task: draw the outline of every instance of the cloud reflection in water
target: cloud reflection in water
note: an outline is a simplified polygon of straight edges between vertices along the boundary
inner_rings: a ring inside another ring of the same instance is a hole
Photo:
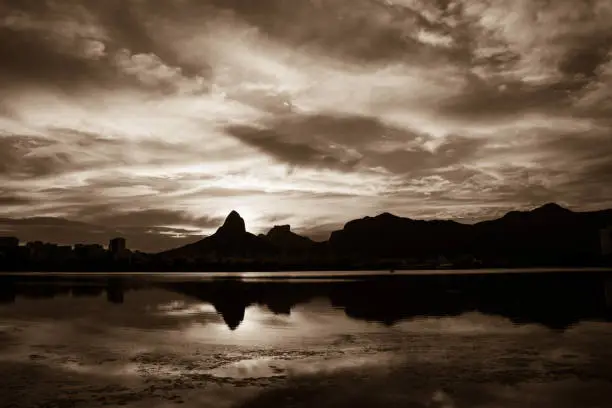
[[[213,406],[242,407],[295,406],[370,407],[374,406],[455,407],[515,407],[533,405],[558,408],[580,406],[593,407],[612,398],[610,388],[612,351],[602,345],[612,341],[612,329],[607,321],[590,321],[586,318],[561,330],[537,322],[550,320],[536,309],[531,322],[517,323],[517,317],[472,311],[457,311],[443,316],[440,303],[430,314],[413,314],[414,305],[389,296],[384,303],[374,304],[372,296],[359,302],[337,288],[321,286],[317,296],[306,287],[264,286],[201,285],[173,286],[165,283],[124,288],[123,304],[106,301],[102,290],[58,289],[56,283],[25,289],[15,285],[15,302],[0,305],[0,391],[19,407],[79,400],[75,406],[172,406],[181,401],[188,407]],[[236,294],[237,314],[223,298],[229,293]],[[396,323],[375,318],[392,312]],[[595,309],[578,311],[589,317]],[[185,293],[185,286],[198,293]],[[406,315],[397,312],[407,306]],[[447,310],[457,310],[447,302]]]

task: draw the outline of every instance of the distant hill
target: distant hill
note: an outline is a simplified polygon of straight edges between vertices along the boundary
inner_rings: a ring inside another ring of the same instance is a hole
[[[264,237],[276,247],[279,249],[287,252],[296,251],[312,250],[317,244],[309,238],[297,234],[291,231],[290,225],[281,225],[279,226],[274,226]]]
[[[388,257],[407,256],[435,256],[442,253],[458,253],[467,250],[465,237],[470,234],[471,226],[452,221],[440,220],[425,221],[399,217],[388,213],[384,213],[374,217],[368,217],[348,222],[343,229],[332,233],[329,242],[332,251],[347,254],[362,256]]]
[[[530,260],[538,259],[543,262],[549,259],[577,260],[597,255],[600,251],[599,230],[608,225],[612,225],[612,210],[589,212],[575,212],[550,202],[531,211],[512,211],[500,218],[471,225],[462,224],[452,221],[426,221],[397,217],[387,213],[374,217],[367,217],[347,223],[342,230],[333,232],[330,239],[331,248],[337,252],[355,254],[369,254],[373,256],[404,257],[422,257],[440,255],[450,256],[462,254],[468,254],[482,258],[497,257]]]
[[[512,211],[499,219],[481,222],[474,225],[474,234],[471,244],[473,251],[483,256],[498,255],[529,258],[556,259],[567,261],[583,259],[595,256],[601,252],[599,231],[612,223],[612,210],[608,210],[588,212],[575,212],[554,203],[550,203],[530,211]]]

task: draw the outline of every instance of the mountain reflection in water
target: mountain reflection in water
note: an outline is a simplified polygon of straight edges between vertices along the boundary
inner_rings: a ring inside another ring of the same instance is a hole
[[[0,393],[8,407],[66,406],[204,406],[229,407],[306,406],[361,407],[392,406],[437,407],[481,406],[604,407],[612,400],[612,351],[608,346],[612,340],[610,277],[606,272],[561,273],[442,275],[333,276],[286,280],[282,276],[260,279],[161,276],[45,275],[0,277]]]
[[[184,295],[201,302],[211,304],[230,329],[234,330],[244,321],[246,309],[252,305],[263,305],[274,315],[289,315],[296,305],[320,298],[329,300],[332,307],[341,309],[351,318],[377,322],[390,326],[400,321],[420,316],[455,316],[471,311],[507,317],[514,323],[538,323],[554,329],[563,329],[582,320],[607,320],[611,319],[610,279],[607,273],[560,273],[551,274],[450,275],[382,276],[363,276],[353,279],[333,279],[328,278],[296,280],[270,279],[244,281],[238,277],[203,280],[187,280],[159,279],[151,280],[139,278],[72,276],[68,278],[59,276],[13,277],[5,277],[0,280],[0,302],[10,303],[20,296],[32,298],[52,298],[56,296],[70,295],[74,297],[99,296],[105,294],[108,302],[122,304],[128,291],[160,289]]]

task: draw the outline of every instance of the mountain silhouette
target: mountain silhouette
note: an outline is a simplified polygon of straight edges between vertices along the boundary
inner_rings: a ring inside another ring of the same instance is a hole
[[[316,242],[292,232],[289,225],[276,225],[266,234],[254,235],[246,231],[244,220],[235,210],[230,213],[221,227],[211,236],[192,244],[162,253],[169,258],[196,258],[210,256],[229,258],[269,259],[279,255],[294,255],[296,260],[306,257],[306,261],[327,257],[367,261],[386,259],[409,259],[418,261],[436,259],[441,256],[455,259],[466,256],[481,259],[505,259],[523,265],[538,264],[571,263],[579,264],[600,255],[599,230],[612,224],[612,210],[585,212],[576,212],[554,203],[549,203],[528,211],[512,211],[497,219],[485,221],[470,225],[448,220],[417,220],[384,213],[347,222],[341,230],[333,231],[327,242]]]
[[[217,230],[216,234],[219,236],[226,236],[230,238],[233,236],[240,236],[246,232],[246,228],[244,220],[236,211],[232,210],[225,220],[222,226]]]
[[[599,230],[607,225],[612,224],[612,210],[589,212],[574,212],[557,204],[549,203],[530,211],[512,211],[500,218],[471,225],[439,220],[425,221],[398,217],[385,213],[375,217],[367,217],[347,223],[342,230],[333,232],[329,242],[335,251],[354,254],[367,253],[377,256],[424,256],[469,254],[480,257],[506,257],[532,259],[563,258],[567,260],[585,258],[599,253]]]
[[[208,256],[246,258],[255,257],[259,257],[263,255],[271,255],[276,252],[276,248],[268,241],[246,231],[244,219],[235,211],[231,211],[225,220],[222,226],[212,235],[194,243],[168,251],[162,253],[162,255],[170,257],[190,257],[195,258]]]
[[[465,224],[449,220],[417,220],[386,213],[349,221],[340,229],[332,232],[328,241],[317,242],[293,232],[289,225],[276,225],[265,234],[255,235],[248,232],[243,218],[235,211],[231,211],[215,233],[202,239],[190,238],[187,244],[159,253],[126,252],[120,259],[101,249],[86,256],[83,248],[47,244],[37,241],[36,237],[27,245],[18,245],[19,238],[7,237],[0,246],[0,270],[13,271],[47,270],[52,271],[105,271],[126,270],[149,271],[238,271],[402,269],[452,267],[463,268],[488,267],[508,267],[597,266],[612,265],[612,256],[608,253],[605,232],[612,224],[612,210],[576,212],[554,203],[549,203],[528,211],[511,211],[499,218],[472,224]],[[61,219],[48,218],[6,223],[7,229],[30,222],[40,231],[49,231],[48,225],[70,225]],[[74,238],[83,242],[94,229],[92,225],[82,224]],[[117,237],[118,231],[106,229],[110,237]],[[130,242],[138,242],[138,237],[128,235]],[[52,228],[64,234],[60,227]]]
[[[574,212],[557,204],[549,203],[530,211],[514,211],[507,214],[500,219],[481,222],[473,226],[474,235],[471,240],[473,250],[486,255],[497,254],[518,257],[562,258],[568,261],[586,258],[597,255],[600,251],[600,244],[599,231],[608,225],[612,225],[612,210],[608,210],[588,212]]]
[[[290,225],[277,225],[272,228],[265,236],[270,242],[278,248],[285,251],[300,251],[313,249],[316,245],[316,243],[310,239],[297,234],[291,231]]]
[[[463,251],[464,236],[469,233],[471,226],[452,221],[440,220],[426,221],[400,217],[388,213],[384,213],[374,217],[368,217],[348,222],[342,230],[332,232],[329,242],[333,251],[346,254],[367,254],[378,257],[387,257],[409,255],[434,256],[443,253],[459,252]]]

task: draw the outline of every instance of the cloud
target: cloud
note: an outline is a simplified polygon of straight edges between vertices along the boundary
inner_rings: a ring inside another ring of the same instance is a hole
[[[270,129],[244,126],[233,126],[226,129],[229,134],[237,138],[241,141],[262,151],[279,160],[294,166],[318,167],[334,169],[349,169],[355,166],[358,162],[359,158],[343,157],[338,153],[334,152],[327,146],[314,147],[311,144],[288,140],[287,135],[280,133],[274,129]]]
[[[415,210],[413,214],[426,217],[481,219],[499,216],[512,207],[524,208],[552,201],[556,201],[577,209],[597,209],[611,206],[609,180],[610,169],[608,157],[612,154],[612,141],[606,131],[596,130],[579,133],[568,131],[561,133],[534,128],[529,139],[525,136],[522,140],[490,143],[479,140],[469,149],[477,148],[459,156],[461,160],[453,162],[452,157],[440,156],[448,167],[434,167],[428,170],[426,165],[419,164],[425,171],[414,178],[400,183],[390,190],[388,206],[400,205],[407,197],[420,199],[425,208]]]
[[[319,112],[313,114],[296,112],[288,115],[280,115],[265,124],[283,134],[289,139],[313,142],[324,142],[330,144],[337,144],[353,148],[385,141],[409,141],[417,136],[408,131],[388,125],[376,117],[369,116],[338,114]]]
[[[0,229],[3,235],[10,235],[18,237],[22,242],[37,241],[49,242],[68,245],[79,243],[107,245],[110,239],[121,235],[127,239],[129,248],[151,252],[156,252],[194,242],[202,238],[197,230],[174,227],[155,226],[160,220],[154,221],[149,225],[136,225],[132,222],[122,225],[121,217],[125,215],[119,216],[108,216],[106,220],[100,218],[100,222],[118,222],[114,224],[102,223],[96,224],[51,217],[19,218],[0,218]],[[165,215],[167,221],[171,218],[175,221],[181,220],[185,221],[190,219],[178,213],[173,216],[168,211]],[[152,215],[151,213],[143,215],[134,212],[133,217],[141,220]]]
[[[0,26],[0,58],[4,61],[0,69],[0,80],[4,89],[9,90],[26,85],[47,86],[51,84],[72,88],[91,83],[104,83],[110,80],[108,72],[93,60],[87,57],[74,54],[67,50],[57,49],[43,33],[21,32]]]
[[[250,229],[258,233],[269,229],[270,218],[281,217],[296,230],[317,232],[316,225],[340,225],[352,218],[385,211],[416,217],[475,218],[546,201],[562,201],[577,209],[610,206],[610,69],[612,7],[606,0],[541,2],[378,0],[257,1],[223,0],[156,2],[148,0],[112,0],[20,1],[8,0],[0,3],[0,180],[2,184],[0,216],[15,217],[53,216],[91,223],[118,223],[127,228],[147,228],[163,236],[171,228],[208,233],[216,220],[234,207],[246,218]]]
[[[589,113],[607,116],[612,109],[612,50],[610,50],[605,61],[600,64],[593,72],[594,76],[591,81],[586,84],[575,96],[575,102],[578,108],[584,111],[588,115]]]
[[[58,3],[51,6],[52,2],[27,3],[9,2],[1,6],[3,16],[0,20],[0,58],[4,61],[0,70],[0,80],[6,89],[28,85],[46,86],[52,84],[73,88],[89,83],[103,83],[109,80],[109,72],[96,62],[95,44],[102,44],[106,37],[105,31],[94,23],[88,10],[83,7],[66,7]]]
[[[529,2],[523,1],[507,3],[483,0],[481,1],[460,1],[462,17],[472,25],[476,42],[476,49],[485,54],[495,50],[504,50],[515,56],[510,64],[500,66],[514,76],[519,75],[524,81],[537,82],[559,79],[559,75],[588,75],[598,63],[600,51],[598,48],[604,45],[609,37],[609,21],[612,11],[606,1],[582,2],[578,4],[571,1],[557,2],[553,8],[543,2]]]
[[[464,162],[469,163],[478,151],[486,143],[479,139],[455,136],[450,136],[430,147],[427,142],[432,140],[425,139],[422,144],[416,143],[409,147],[403,148],[398,148],[388,151],[371,152],[368,156],[368,161],[373,165],[383,167],[396,174],[404,174],[411,177],[440,171],[444,171],[448,167],[460,165]]]
[[[223,218],[219,217],[197,217],[184,212],[167,210],[168,209],[149,209],[137,211],[114,211],[107,207],[103,207],[94,212],[92,208],[83,211],[83,216],[92,222],[97,224],[114,226],[116,228],[151,227],[180,226],[194,228],[206,228],[204,229],[216,228],[223,223]]]
[[[201,67],[197,71],[191,66],[180,67],[180,63],[165,45],[155,42],[140,21],[142,10],[135,1],[121,2],[111,1],[98,4],[73,0],[64,3],[52,2],[25,5],[11,2],[4,6],[5,16],[0,21],[0,57],[4,62],[0,68],[0,80],[7,89],[36,86],[61,86],[65,91],[82,90],[90,87],[119,88],[130,86],[159,87],[174,90],[204,90],[204,79],[200,76],[206,67]]]
[[[119,70],[126,75],[135,77],[143,86],[155,89],[159,89],[177,92],[198,93],[206,91],[208,87],[206,79],[200,76],[196,76],[192,78],[185,77],[180,67],[174,67],[166,65],[159,57],[152,53],[142,54],[131,54],[129,50],[125,49],[120,49],[114,56],[114,62]]]
[[[350,59],[356,62],[381,61],[390,61],[404,54],[416,53],[422,50],[420,44],[415,38],[422,19],[414,10],[403,8],[393,8],[375,1],[361,0],[350,2],[326,1],[298,1],[288,4],[279,0],[265,0],[252,5],[242,1],[210,1],[217,7],[230,10],[255,27],[263,34],[308,51],[318,52]]]
[[[20,195],[0,190],[0,206],[15,206],[27,204],[31,203],[31,200],[27,198]]]
[[[48,148],[51,144],[48,140],[34,137],[22,137],[14,136],[0,136],[0,177],[9,177],[13,179],[26,179],[40,177],[44,177],[61,171],[72,166],[70,159],[65,153],[59,152],[56,154],[38,154],[39,151]]]
[[[439,105],[439,113],[449,117],[454,117],[461,121],[471,122],[496,123],[512,121],[517,121],[529,114],[550,114],[554,112],[567,112],[571,102],[570,98],[571,84],[535,85],[526,84],[521,82],[488,82],[475,79],[461,94],[448,98]]]
[[[388,124],[375,117],[325,114],[302,114],[296,113],[281,115],[263,123],[263,128],[248,127],[228,128],[229,133],[283,161],[292,165],[330,168],[383,169],[391,173],[408,175],[421,174],[448,167],[469,160],[486,142],[480,139],[458,136],[450,136],[443,138],[436,138],[424,133]]]

